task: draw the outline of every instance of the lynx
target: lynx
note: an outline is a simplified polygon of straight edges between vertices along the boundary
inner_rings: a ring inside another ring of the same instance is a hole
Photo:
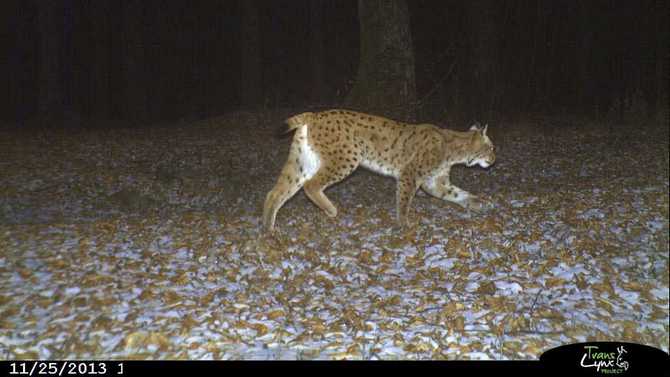
[[[274,188],[266,196],[263,213],[263,224],[268,231],[273,231],[278,210],[302,187],[310,200],[330,217],[337,216],[337,209],[324,194],[324,189],[350,175],[359,165],[378,173],[396,178],[396,216],[400,225],[407,225],[407,215],[414,196],[419,187],[431,195],[470,209],[478,210],[486,207],[486,201],[451,184],[449,178],[450,169],[454,164],[478,165],[486,169],[495,162],[494,146],[487,135],[487,126],[473,125],[469,131],[463,132],[444,129],[428,124],[406,124],[381,117],[347,110],[331,110],[320,112],[307,112],[290,117],[286,121],[290,130],[295,130],[288,158]]]

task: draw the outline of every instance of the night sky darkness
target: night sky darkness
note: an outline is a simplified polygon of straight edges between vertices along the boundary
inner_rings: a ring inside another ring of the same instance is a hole
[[[5,51],[0,68],[5,83],[0,100],[0,117],[6,122],[21,124],[42,115],[69,118],[133,120],[148,122],[203,118],[241,109],[290,107],[297,108],[323,108],[340,106],[355,80],[360,54],[360,30],[356,0],[304,0],[244,2],[232,0],[206,1],[44,1],[28,0],[3,2],[1,50]],[[486,14],[471,9],[471,2],[411,0],[408,4],[415,61],[417,97],[422,115],[447,112],[473,118],[539,113],[579,115],[597,119],[607,116],[648,118],[659,112],[663,92],[667,93],[667,51],[667,1],[475,1]],[[240,55],[256,34],[257,41],[256,85],[242,73],[242,66],[248,64]],[[255,85],[251,101],[241,99],[248,85]],[[249,12],[257,14],[257,22],[250,27]],[[490,67],[485,75],[478,74],[478,67]],[[320,78],[314,77],[317,64]]]

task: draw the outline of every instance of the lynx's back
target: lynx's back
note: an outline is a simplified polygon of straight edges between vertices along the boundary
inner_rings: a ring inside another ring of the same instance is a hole
[[[345,161],[359,161],[361,166],[381,174],[397,177],[404,165],[422,148],[426,148],[428,143],[439,144],[443,140],[438,131],[437,127],[430,125],[414,125],[400,122],[377,116],[346,110],[332,110],[315,114],[310,125],[310,139],[319,150],[329,154],[336,154]]]

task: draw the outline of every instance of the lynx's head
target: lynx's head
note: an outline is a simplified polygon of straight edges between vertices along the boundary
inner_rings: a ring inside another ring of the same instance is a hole
[[[483,168],[487,168],[495,163],[495,154],[494,147],[490,139],[487,135],[488,124],[482,127],[478,122],[469,128],[472,135],[470,141],[470,155],[466,163],[467,166],[479,165]]]

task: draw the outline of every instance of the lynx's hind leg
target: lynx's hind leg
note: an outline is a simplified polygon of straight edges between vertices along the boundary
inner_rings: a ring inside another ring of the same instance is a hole
[[[344,177],[340,178],[333,176],[331,172],[325,168],[322,168],[313,178],[307,181],[304,187],[306,195],[310,198],[310,200],[326,213],[330,217],[336,217],[337,213],[337,209],[323,192],[327,187],[343,179]],[[348,171],[344,176],[348,175]]]
[[[310,179],[316,174],[321,164],[319,156],[308,143],[308,126],[305,124],[298,127],[291,146],[288,158],[274,187],[267,195],[264,205],[263,214],[263,223],[266,229],[272,231],[274,228],[277,212],[283,205],[290,198]]]
[[[304,188],[306,195],[321,209],[330,217],[335,217],[337,214],[337,209],[323,192],[328,187],[342,180],[351,174],[360,165],[360,155],[352,153],[348,155],[344,156],[335,152],[336,151],[348,150],[349,147],[345,144],[338,144],[328,151],[324,150],[320,151],[321,161],[321,166],[317,173],[305,183]]]

